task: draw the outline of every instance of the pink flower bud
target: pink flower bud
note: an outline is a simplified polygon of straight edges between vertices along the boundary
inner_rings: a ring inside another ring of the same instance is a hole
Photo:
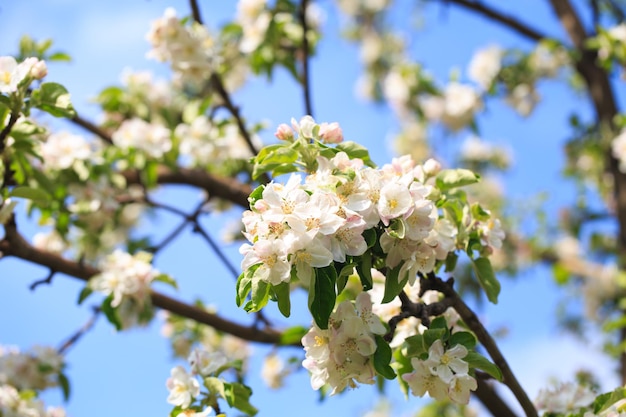
[[[31,68],[30,73],[32,77],[38,80],[40,80],[44,78],[48,73],[46,62],[42,60],[37,60],[39,61],[35,62]]]
[[[426,161],[423,166],[424,172],[426,175],[431,176],[437,175],[440,172],[441,168],[441,164],[437,161],[431,158]]]
[[[278,126],[275,135],[279,140],[289,141],[293,140],[294,136],[293,131],[289,125],[283,123]]]
[[[339,143],[343,141],[343,135],[342,130],[337,122],[329,123],[323,122],[320,126],[319,135],[323,142],[331,144],[334,143]]]

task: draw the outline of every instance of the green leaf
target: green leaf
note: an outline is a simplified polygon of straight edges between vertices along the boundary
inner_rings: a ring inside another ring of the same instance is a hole
[[[236,303],[239,308],[247,298],[251,290],[253,275],[254,277],[254,272],[260,265],[260,264],[252,266],[245,271],[240,274],[237,281],[236,286]]]
[[[446,258],[445,263],[445,272],[453,272],[456,267],[457,262],[459,257],[458,256],[455,252],[449,252]]]
[[[226,396],[224,382],[218,378],[214,377],[208,377],[204,379],[204,385],[212,395],[217,395],[222,398],[226,399]]]
[[[388,271],[385,281],[385,287],[383,296],[382,303],[387,303],[392,301],[401,292],[408,281],[408,275],[399,281],[399,273],[402,263],[394,268]]]
[[[252,207],[253,207],[256,202],[257,201],[261,199],[262,199],[262,195],[265,188],[265,185],[260,185],[252,191],[253,192],[249,195],[248,200],[251,208]]]
[[[251,283],[251,297],[244,307],[245,311],[250,312],[256,312],[261,310],[268,303],[270,294],[271,285],[265,281],[258,279],[253,279]]]
[[[56,61],[71,62],[71,57],[69,54],[62,52],[56,52],[51,54],[47,57],[48,62],[49,61]]]
[[[70,385],[69,380],[65,374],[61,372],[58,375],[58,381],[62,391],[64,401],[66,402],[69,400],[70,396]]]
[[[362,235],[367,244],[367,248],[372,248],[376,243],[378,237],[375,228],[365,230],[362,234]]]
[[[398,239],[404,239],[406,232],[406,226],[404,222],[400,219],[393,219],[387,229],[388,234],[391,236]]]
[[[494,364],[482,355],[474,351],[470,351],[463,359],[465,361],[469,364],[471,368],[479,369],[485,372],[493,377],[499,381],[502,381],[502,374],[499,368]]]
[[[387,379],[393,379],[397,376],[392,368],[391,369],[390,363],[392,356],[392,351],[388,343],[384,340],[382,336],[376,334],[376,340],[377,348],[374,354],[374,367],[377,372],[382,376]]]
[[[51,82],[48,82],[41,84],[40,88],[33,91],[31,97],[31,101],[32,105],[56,117],[65,117],[70,118],[74,116],[75,112],[71,103],[69,94],[66,88],[60,84]]]
[[[409,337],[404,340],[407,346],[407,356],[412,357],[416,357],[428,352],[429,346],[427,346],[423,335],[422,334],[418,334]]]
[[[82,304],[82,303],[87,297],[93,293],[93,290],[87,285],[80,292],[77,304]]]
[[[287,330],[283,331],[280,337],[280,344],[285,345],[289,345],[300,342],[303,336],[307,333],[309,329],[302,326],[296,326],[285,329]]]
[[[487,295],[490,302],[497,304],[499,294],[501,289],[499,281],[496,277],[490,262],[488,258],[481,257],[477,259],[473,260],[474,270],[482,287]]]
[[[272,287],[277,301],[279,310],[284,317],[290,317],[290,284],[287,282],[283,282],[278,285]]]
[[[105,315],[109,322],[115,326],[116,330],[122,330],[122,324],[117,314],[117,310],[110,305],[113,299],[113,295],[109,295],[101,304],[101,310]]]
[[[460,187],[476,183],[480,180],[480,176],[469,170],[465,169],[446,169],[438,172],[436,179],[436,184],[439,189],[443,191],[449,190],[453,188]]]
[[[354,273],[354,269],[357,265],[356,263],[350,262],[346,264],[335,263],[336,266],[341,266],[341,269],[336,281],[337,290],[337,294],[341,293],[345,287],[350,276]]]
[[[155,277],[153,281],[160,282],[162,282],[176,289],[178,289],[178,287],[177,283],[175,279],[169,275],[165,274],[162,273]]]
[[[359,144],[355,142],[349,141],[338,143],[335,149],[342,151],[346,153],[350,159],[355,159],[357,158],[363,160],[364,164],[370,167],[374,167],[376,166],[370,158],[369,152],[366,148]]]
[[[555,281],[558,285],[564,285],[568,283],[571,277],[570,273],[566,267],[560,262],[556,262],[553,266],[552,270]]]
[[[459,344],[465,347],[469,350],[473,349],[477,345],[477,341],[475,337],[472,333],[468,332],[460,331],[462,332],[457,332],[452,334],[449,339],[448,344],[452,347]]]
[[[360,278],[364,291],[367,291],[373,288],[373,280],[371,272],[372,264],[372,256],[370,251],[366,251],[360,258],[361,262],[357,263],[356,268],[358,274]]]
[[[448,331],[448,329],[436,328],[428,328],[423,333],[425,344],[429,349],[436,340],[440,340],[444,341],[446,338],[446,334]]]
[[[333,265],[322,268],[315,268],[315,274],[313,278],[314,281],[309,289],[308,306],[314,320],[317,325],[320,329],[327,329],[329,317],[333,310],[336,299],[335,287],[336,281],[336,271]]]
[[[239,383],[224,383],[225,397],[229,406],[233,407],[251,416],[255,415],[259,411],[249,403],[249,399],[253,391],[248,387]]]
[[[18,197],[40,202],[46,202],[51,200],[51,196],[47,192],[40,188],[35,188],[24,186],[17,186],[12,189],[9,193],[9,197]]]

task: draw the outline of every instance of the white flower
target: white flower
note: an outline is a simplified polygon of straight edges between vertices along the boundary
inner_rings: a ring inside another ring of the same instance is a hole
[[[279,388],[283,386],[283,381],[287,373],[284,361],[277,355],[273,353],[265,357],[265,358],[261,372],[261,376],[263,380],[267,386],[273,389]]]
[[[244,256],[241,266],[244,271],[254,265],[260,264],[254,272],[254,278],[262,280],[274,285],[278,285],[282,282],[288,282],[290,278],[291,265],[288,260],[285,243],[279,239],[272,240],[259,240],[252,246],[245,244],[241,247],[240,251]]]
[[[485,222],[481,222],[478,228],[479,234],[481,237],[481,243],[484,245],[489,246],[493,248],[500,249],[502,246],[502,241],[505,237],[505,233],[501,226],[500,219],[490,219]]]
[[[540,100],[540,97],[533,85],[525,84],[519,84],[511,91],[505,101],[514,108],[521,116],[526,117],[532,112]]]
[[[470,395],[470,391],[475,391],[477,388],[477,383],[476,379],[469,375],[460,375],[456,374],[458,375],[454,375],[449,383],[448,395],[452,401],[458,404],[463,404],[467,405],[469,403]]]
[[[596,395],[586,387],[577,384],[569,383],[565,383],[552,389],[540,391],[535,402],[537,408],[550,413],[565,413],[572,412],[589,405],[595,400]]]
[[[189,407],[195,397],[199,395],[200,389],[198,381],[187,373],[184,368],[180,366],[176,366],[171,371],[171,377],[167,380],[166,385],[170,393],[167,399],[167,402],[175,406],[180,406],[184,409]]]
[[[470,79],[480,85],[484,90],[488,90],[501,68],[501,60],[503,55],[503,51],[499,46],[493,45],[480,50],[475,53],[470,62],[468,68],[468,74]]]
[[[439,339],[433,343],[429,349],[429,355],[425,363],[430,369],[432,373],[440,378],[446,383],[450,383],[454,375],[467,375],[469,370],[469,366],[467,362],[462,360],[468,353],[467,348],[461,345],[457,345],[450,349],[446,350],[443,345],[442,341]]]
[[[221,352],[209,352],[200,348],[195,348],[188,357],[188,361],[194,374],[198,374],[203,377],[209,376],[227,363],[229,359]]]
[[[151,124],[141,119],[135,118],[123,122],[118,129],[112,136],[113,143],[117,146],[123,149],[133,148],[144,151],[148,155],[154,158],[161,158],[164,154],[170,150],[172,146],[170,130],[161,125]]]
[[[410,373],[402,375],[402,379],[408,383],[413,395],[421,397],[427,392],[431,398],[438,400],[443,400],[448,398],[448,386],[439,376],[432,374],[427,364],[417,358],[412,358],[411,363],[414,371]]]
[[[141,303],[146,302],[149,296],[150,283],[160,273],[149,264],[150,255],[144,252],[140,252],[134,255],[131,255],[120,250],[115,250],[112,254],[106,257],[101,264],[101,273],[91,278],[89,284],[93,290],[99,291],[107,295],[114,295],[110,306],[115,307],[120,306],[125,298],[132,298]]]
[[[82,161],[86,160],[91,156],[92,152],[89,144],[82,136],[70,134],[69,132],[58,132],[50,135],[40,147],[41,155],[43,159],[44,167],[51,170],[60,170],[69,168],[73,165],[74,161]]]
[[[213,407],[209,407],[204,410],[200,412],[197,412],[193,410],[183,410],[182,412],[178,413],[176,417],[206,417],[210,414],[214,413]]]
[[[12,93],[17,91],[18,84],[28,76],[33,64],[33,61],[25,61],[19,64],[17,62],[12,56],[0,56],[0,93]]]
[[[618,136],[614,138],[611,144],[612,153],[615,158],[619,161],[619,170],[624,173],[626,173],[626,130],[622,130]]]

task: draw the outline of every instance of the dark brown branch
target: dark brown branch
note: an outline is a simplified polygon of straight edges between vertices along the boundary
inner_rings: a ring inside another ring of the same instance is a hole
[[[420,291],[425,291],[429,289],[436,290],[444,294],[445,297],[450,299],[452,308],[459,314],[463,321],[474,333],[479,341],[486,350],[495,364],[499,367],[503,376],[503,383],[509,387],[524,411],[528,417],[538,417],[538,414],[532,402],[515,376],[506,360],[492,337],[476,315],[467,305],[453,288],[454,280],[451,278],[445,282],[433,274],[429,274],[428,278],[422,278],[420,282]]]
[[[463,7],[486,18],[501,24],[521,35],[532,40],[537,41],[550,37],[532,26],[493,8],[479,1],[465,0],[445,0],[444,3],[452,4]]]
[[[302,67],[301,82],[303,90],[305,109],[307,115],[313,116],[310,81],[309,56],[310,52],[310,48],[307,35],[308,31],[308,27],[306,15],[308,4],[308,0],[302,0],[300,4],[299,15],[300,23],[302,27],[303,31],[302,49],[301,54]]]
[[[221,177],[210,174],[201,169],[196,169],[180,168],[175,171],[165,166],[160,166],[157,171],[157,180],[159,184],[174,184],[194,186],[204,190],[209,194],[209,198],[217,197],[231,202],[245,208],[249,208],[248,197],[252,191],[251,187],[232,178]],[[141,177],[139,171],[126,171],[122,173],[126,180],[130,184],[142,184]]]
[[[574,45],[582,52],[576,64],[576,70],[581,75],[585,82],[596,113],[596,118],[600,129],[608,127],[610,130],[614,130],[613,119],[619,113],[614,93],[607,73],[597,65],[595,51],[585,50],[585,42],[587,35],[581,20],[569,0],[550,0],[553,9]],[[608,148],[606,152],[607,170],[614,178],[614,196],[619,229],[617,240],[618,244],[619,264],[622,268],[626,266],[626,175],[619,170],[619,163]],[[626,383],[626,351],[620,355],[620,372],[622,383]],[[620,340],[626,340],[626,327],[620,333]]]
[[[204,24],[203,23],[200,12],[198,2],[195,0],[190,0],[190,5],[192,12],[192,16],[195,21],[200,24]]]
[[[7,138],[19,118],[19,113],[13,111],[10,116],[9,120],[6,126],[0,132],[0,156],[4,151],[6,146]]]
[[[151,295],[152,304],[156,307],[167,310],[174,314],[211,326],[218,330],[238,337],[247,341],[271,344],[279,344],[281,332],[271,329],[260,329],[253,326],[247,326],[225,319],[220,316],[197,307],[174,299],[152,290]],[[27,242],[17,231],[14,224],[5,225],[5,237],[0,243],[0,251],[6,256],[11,256],[47,267],[56,271],[86,282],[93,276],[99,274],[99,270],[91,266],[68,260],[55,254],[36,249]]]
[[[75,113],[75,116],[69,119],[72,122],[77,125],[94,134],[108,144],[110,145],[114,144],[110,134],[90,121],[83,118],[79,115]]]
[[[476,390],[473,393],[488,411],[495,417],[517,417],[517,416],[508,405],[495,390],[490,381],[482,380],[477,378],[478,385]]]

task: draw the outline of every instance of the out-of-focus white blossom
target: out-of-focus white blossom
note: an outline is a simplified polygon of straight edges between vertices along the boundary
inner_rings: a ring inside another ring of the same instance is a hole
[[[538,395],[535,404],[538,409],[553,413],[571,413],[589,405],[595,400],[596,395],[588,388],[577,384],[569,383],[564,383],[552,389],[541,390]]]
[[[149,123],[141,119],[135,118],[123,122],[118,129],[113,133],[112,138],[114,144],[123,149],[135,149],[143,151],[149,156],[157,159],[161,157],[172,148],[171,131],[162,125]]]
[[[484,90],[488,90],[499,72],[501,68],[501,62],[504,51],[498,45],[492,45],[476,52],[472,58],[468,66],[468,74],[470,79],[475,82]]]
[[[425,97],[422,101],[422,108],[425,114],[428,119],[441,122],[452,131],[457,131],[468,125],[473,120],[474,114],[483,106],[476,91],[471,86],[462,84],[455,82],[451,82],[445,88],[442,96],[431,96]]]
[[[66,132],[58,132],[50,135],[40,146],[40,150],[43,161],[44,169],[55,170],[62,170],[72,167],[75,161],[86,161],[91,157],[92,153],[91,147],[84,137]]]

